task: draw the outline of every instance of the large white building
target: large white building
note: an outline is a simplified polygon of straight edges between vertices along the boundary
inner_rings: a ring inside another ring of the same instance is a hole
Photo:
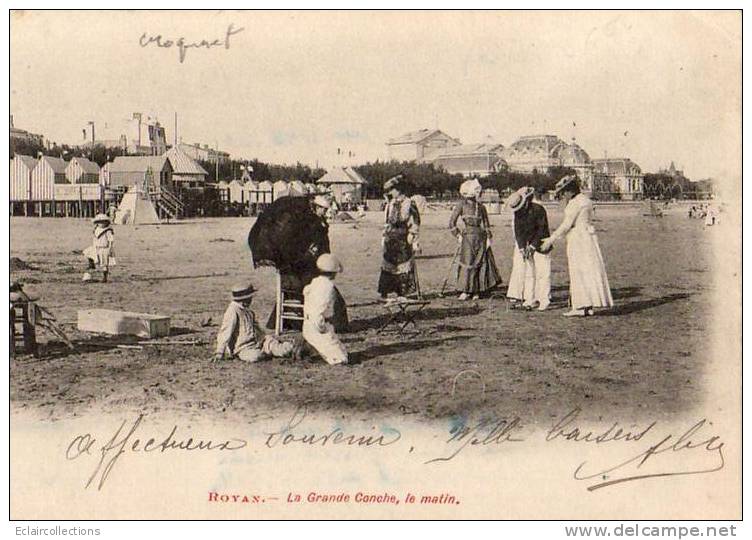
[[[481,143],[453,146],[440,151],[433,160],[434,166],[443,168],[449,174],[460,174],[466,177],[476,176],[485,176],[503,169],[507,166],[501,156],[504,147],[500,144],[494,143]]]
[[[211,148],[205,144],[195,143],[191,144],[180,142],[178,146],[182,152],[188,155],[193,159],[212,163],[216,163],[217,161],[221,164],[230,160],[230,154],[215,148]]]
[[[613,198],[625,200],[636,200],[642,198],[643,192],[644,176],[639,166],[627,158],[605,158],[593,160],[595,171],[595,179],[594,192]]]
[[[158,156],[163,154],[167,149],[167,142],[165,129],[156,118],[140,113],[133,113],[131,118],[102,125],[91,123],[82,128],[83,140],[83,146],[99,145],[121,148],[131,155]]]
[[[386,144],[388,148],[389,159],[400,161],[413,161],[424,162],[433,160],[439,153],[449,148],[460,145],[459,140],[455,139],[438,129],[422,129],[417,131],[407,133],[401,136],[389,140]]]
[[[11,140],[18,140],[42,146],[44,145],[44,139],[43,135],[32,133],[26,130],[21,129],[14,126],[14,118],[12,114],[10,116],[10,131],[9,135]]]

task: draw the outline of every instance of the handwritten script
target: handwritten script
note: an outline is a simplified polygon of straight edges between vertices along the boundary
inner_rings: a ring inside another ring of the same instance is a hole
[[[185,60],[188,49],[210,49],[219,48],[230,49],[231,37],[243,31],[244,27],[236,28],[231,24],[227,27],[224,38],[206,39],[202,39],[195,41],[188,40],[184,37],[172,38],[166,38],[160,34],[154,35],[142,34],[139,39],[139,45],[143,48],[153,46],[164,49],[176,48],[178,52],[179,62],[182,64]]]
[[[355,430],[337,424],[320,429],[321,424],[310,421],[305,407],[298,407],[289,418],[262,432],[253,450],[280,451],[293,446],[311,452],[333,451],[337,448],[376,452],[405,452],[412,454],[418,444],[423,447],[419,463],[425,466],[440,467],[447,462],[461,460],[466,453],[485,448],[499,448],[502,455],[506,447],[537,443],[537,450],[529,456],[572,455],[571,451],[560,454],[562,447],[575,448],[575,456],[572,460],[573,479],[589,483],[587,489],[591,491],[642,480],[713,473],[724,468],[724,443],[707,419],[701,419],[675,430],[662,429],[657,422],[626,426],[613,421],[592,430],[580,419],[581,410],[576,408],[555,419],[547,431],[526,432],[526,427],[519,417],[486,417],[478,421],[453,418],[445,436],[410,442],[400,430],[388,425],[372,426]],[[160,435],[144,436],[144,416],[140,415],[133,421],[123,421],[111,436],[104,437],[101,442],[91,433],[76,435],[67,446],[64,457],[70,461],[94,460],[84,487],[94,486],[101,491],[117,464],[126,459],[125,455],[161,455],[178,452],[194,454],[241,451],[252,445],[252,438],[224,437],[209,439],[183,434],[177,425]],[[580,449],[587,454],[588,460],[576,460]],[[483,459],[494,459],[493,455],[483,454]],[[597,448],[610,448],[606,451],[593,452]],[[550,452],[543,448],[550,445]]]

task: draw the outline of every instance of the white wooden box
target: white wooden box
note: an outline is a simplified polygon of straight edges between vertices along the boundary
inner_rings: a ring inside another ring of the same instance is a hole
[[[79,331],[103,333],[115,335],[135,335],[140,337],[149,338],[168,336],[170,331],[170,316],[158,315],[102,309],[78,310],[78,327]]]

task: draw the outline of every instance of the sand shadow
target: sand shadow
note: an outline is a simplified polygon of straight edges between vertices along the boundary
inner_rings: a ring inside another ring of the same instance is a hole
[[[40,361],[59,359],[74,355],[81,355],[91,353],[97,353],[109,351],[117,349],[118,345],[137,345],[139,340],[144,339],[134,336],[103,336],[99,335],[86,339],[77,339],[71,340],[75,349],[70,349],[63,343],[59,341],[50,341],[40,345],[40,357],[33,360]]]
[[[420,311],[415,318],[419,326],[422,321],[442,320],[457,317],[461,317],[479,314],[482,310],[480,306],[476,305],[446,308],[433,308],[427,307]],[[393,318],[393,315],[384,310],[384,312],[371,318],[352,320],[349,325],[348,333],[354,333],[369,330],[377,330],[383,327],[387,322]]]
[[[188,334],[194,334],[198,332],[193,329],[186,327],[171,327],[169,335],[171,337],[176,336],[180,336]],[[148,338],[141,338],[142,340]]]
[[[228,276],[230,274],[226,272],[222,273],[218,273],[199,275],[168,276],[153,276],[133,275],[129,277],[127,281],[136,281],[155,282],[173,280],[185,280],[205,278],[222,277]]]
[[[444,343],[463,341],[470,339],[470,336],[455,336],[441,339],[431,340],[416,340],[406,341],[404,340],[386,344],[379,344],[364,350],[350,353],[349,360],[349,364],[359,364],[376,358],[406,351],[406,350],[413,351],[434,347]]]
[[[656,298],[642,300],[616,306],[609,310],[598,314],[600,316],[621,316],[643,311],[649,309],[680,300],[689,298],[692,294],[684,293],[676,293]]]

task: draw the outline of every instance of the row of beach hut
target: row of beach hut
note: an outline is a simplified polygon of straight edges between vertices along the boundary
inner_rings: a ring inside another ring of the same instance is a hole
[[[35,215],[64,215],[89,216],[103,210],[105,205],[105,190],[101,179],[100,166],[84,157],[74,157],[69,161],[51,156],[41,156],[37,159],[26,155],[17,154],[10,161],[9,190],[12,214]]]
[[[222,192],[226,202],[246,204],[259,204],[270,203],[282,197],[291,196],[306,196],[311,194],[324,193],[329,191],[326,186],[296,181],[289,182],[281,180],[275,182],[265,181],[260,182],[252,181],[243,182],[239,180],[233,180],[229,182],[221,181],[215,187]]]
[[[363,196],[363,187],[366,183],[365,179],[350,167],[335,167],[314,183],[306,183],[296,180],[288,182],[281,179],[273,183],[269,181],[256,182],[252,180],[234,180],[230,182],[221,181],[215,186],[225,194],[227,202],[246,204],[260,204],[269,203],[281,197],[290,196],[304,196],[321,193],[330,193],[338,203],[361,203]]]

